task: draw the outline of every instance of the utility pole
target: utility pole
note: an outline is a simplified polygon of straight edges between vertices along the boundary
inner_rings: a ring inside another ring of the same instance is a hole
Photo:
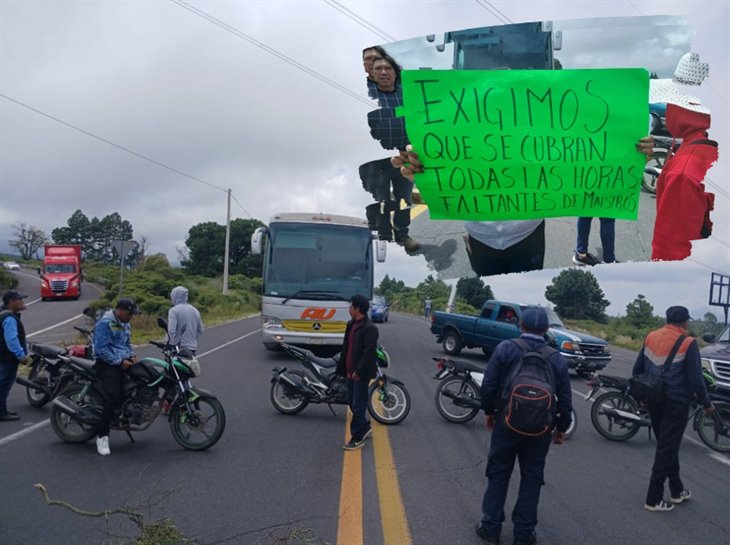
[[[222,293],[226,294],[228,291],[229,263],[230,232],[230,220],[231,198],[231,189],[229,188],[227,192],[227,206],[226,229],[225,242],[224,259],[223,282]]]

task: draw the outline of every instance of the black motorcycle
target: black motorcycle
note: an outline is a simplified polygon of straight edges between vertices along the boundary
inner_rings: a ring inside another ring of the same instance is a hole
[[[435,398],[436,407],[440,415],[449,422],[456,423],[464,423],[474,419],[481,409],[481,387],[487,365],[487,362],[480,363],[462,360],[455,360],[433,357],[437,367],[437,373],[433,378],[440,381],[436,391]],[[577,429],[577,414],[572,410],[571,415],[571,423],[565,434],[566,439],[571,438]]]
[[[222,436],[226,421],[224,409],[218,399],[210,392],[193,386],[190,380],[200,375],[200,365],[196,358],[183,357],[175,346],[150,341],[162,351],[163,359],[151,357],[144,358],[126,370],[123,401],[118,415],[112,420],[111,429],[126,431],[132,441],[131,432],[147,430],[162,412],[164,401],[170,402],[167,418],[174,438],[182,447],[191,450],[204,450],[214,445]],[[91,361],[73,356],[59,356],[77,377],[75,382],[63,390],[52,402],[50,417],[52,427],[57,436],[66,442],[79,443],[87,442],[96,435],[95,429],[100,420],[102,409],[102,386]],[[168,326],[163,319],[158,319],[158,324],[166,330]]]
[[[326,403],[333,412],[331,405],[347,405],[347,394],[345,380],[335,373],[339,357],[329,358],[318,358],[311,351],[281,342],[282,349],[305,366],[309,373],[280,367],[274,368],[271,383],[270,399],[275,408],[282,413],[290,415],[301,412],[309,403]],[[368,409],[372,417],[378,422],[388,425],[397,424],[406,418],[411,408],[410,395],[402,382],[383,373],[382,369],[389,367],[389,355],[381,348],[377,348],[378,360],[377,375],[368,388]]]

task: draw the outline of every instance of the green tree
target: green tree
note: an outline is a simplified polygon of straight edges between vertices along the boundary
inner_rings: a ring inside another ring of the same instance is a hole
[[[605,322],[607,318],[605,310],[611,303],[606,299],[596,279],[590,272],[580,270],[576,268],[562,270],[552,281],[552,284],[546,287],[545,297],[555,305],[555,310],[561,317],[569,319],[588,319],[600,322]]]
[[[38,257],[38,252],[44,245],[47,241],[47,235],[41,230],[24,222],[17,222],[12,227],[14,238],[8,241],[9,245],[19,251],[21,259],[28,260]]]
[[[187,272],[211,277],[223,274],[223,268],[225,248],[225,226],[212,222],[205,222],[191,227],[186,240],[187,258],[181,262]],[[231,221],[230,236],[229,267],[231,273],[237,273],[250,277],[261,276],[262,264],[262,256],[251,255],[251,236],[256,229],[265,225],[257,219],[239,219]]]
[[[90,220],[81,210],[76,210],[67,221],[67,226],[53,229],[51,233],[54,244],[80,244],[87,260],[95,261],[105,264],[120,264],[120,258],[113,246],[113,240],[120,240],[127,241],[133,239],[133,228],[130,222],[123,219],[119,213],[115,212],[100,219],[95,217]],[[130,256],[129,262],[133,263],[138,259],[134,256]]]
[[[470,278],[464,277],[459,279],[456,290],[457,296],[462,298],[465,302],[477,309],[481,308],[486,300],[494,299],[494,295],[490,286],[486,285],[479,277],[472,277]]]
[[[627,305],[626,310],[626,322],[630,325],[640,329],[645,327],[654,325],[656,321],[654,315],[654,308],[645,298],[644,294],[639,294],[632,302]]]

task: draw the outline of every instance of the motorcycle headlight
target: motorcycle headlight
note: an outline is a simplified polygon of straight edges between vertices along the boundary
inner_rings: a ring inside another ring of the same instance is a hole
[[[265,327],[279,326],[281,325],[281,321],[278,317],[268,316],[262,316],[262,326]]]

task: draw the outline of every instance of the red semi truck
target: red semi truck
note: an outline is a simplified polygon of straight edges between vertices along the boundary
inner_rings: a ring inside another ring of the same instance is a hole
[[[81,245],[53,245],[47,244],[45,248],[43,266],[38,270],[41,277],[41,296],[42,300],[61,298],[71,298],[78,299],[81,295],[81,285],[83,278],[83,274],[81,266]]]

